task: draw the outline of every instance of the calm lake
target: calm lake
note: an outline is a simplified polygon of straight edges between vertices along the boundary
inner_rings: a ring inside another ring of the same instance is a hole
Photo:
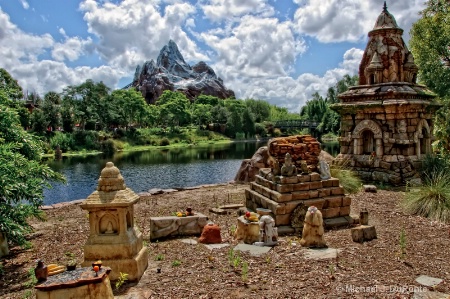
[[[63,174],[67,180],[67,184],[53,183],[53,189],[44,189],[45,205],[85,198],[96,189],[101,170],[105,167],[106,162],[111,161],[119,168],[127,186],[137,193],[146,191],[153,188],[165,188],[190,187],[205,184],[225,183],[233,180],[243,159],[251,158],[258,148],[267,144],[266,140],[262,142],[237,142],[228,144],[210,145],[192,147],[165,149],[154,149],[146,151],[128,152],[120,152],[110,156],[99,155],[82,157],[64,157],[60,161],[52,160],[47,163],[54,170]],[[322,148],[335,156],[339,148],[337,144],[323,144]]]

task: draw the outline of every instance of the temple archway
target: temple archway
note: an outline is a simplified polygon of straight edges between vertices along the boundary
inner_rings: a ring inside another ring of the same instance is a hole
[[[416,143],[416,154],[419,159],[423,155],[425,155],[431,152],[431,131],[429,126],[426,120],[422,118],[417,126],[414,138],[414,140]]]
[[[380,157],[383,155],[382,136],[382,132],[381,128],[375,121],[371,120],[363,120],[357,125],[353,131],[352,137],[354,138],[354,154],[359,155],[364,155],[371,154],[375,152],[376,156]]]

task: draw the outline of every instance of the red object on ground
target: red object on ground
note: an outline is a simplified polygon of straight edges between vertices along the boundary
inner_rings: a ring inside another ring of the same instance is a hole
[[[199,243],[210,244],[217,244],[222,243],[220,227],[218,225],[212,224],[213,225],[208,225],[204,226],[202,233],[199,239]]]

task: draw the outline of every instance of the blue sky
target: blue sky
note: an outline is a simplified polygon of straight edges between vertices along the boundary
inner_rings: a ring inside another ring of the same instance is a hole
[[[121,1],[69,0],[0,0],[0,67],[5,68],[25,90],[37,92],[42,95],[49,91],[60,91],[68,85],[77,85],[88,79],[102,81],[114,90],[130,82],[137,65],[151,59],[156,59],[161,48],[171,39],[175,41],[186,61],[192,64],[204,59],[223,80],[227,87],[234,90],[238,98],[258,98],[297,111],[316,91],[322,94],[346,74],[355,75],[367,41],[367,34],[372,28],[383,7],[383,0],[192,0],[188,1],[170,0],[125,0]],[[408,43],[410,26],[419,18],[418,12],[424,8],[423,0],[387,0],[388,9],[395,17],[399,26],[405,30],[404,39]]]

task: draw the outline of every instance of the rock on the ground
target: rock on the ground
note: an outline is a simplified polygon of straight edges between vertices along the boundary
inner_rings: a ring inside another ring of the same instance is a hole
[[[366,241],[370,241],[377,238],[377,234],[374,226],[366,225],[361,225],[359,226],[351,229],[351,233],[353,241],[356,242],[362,243]]]
[[[168,44],[161,49],[156,64],[153,59],[144,63],[142,66],[137,66],[133,81],[132,86],[141,92],[147,103],[154,104],[161,94],[166,90],[183,92],[191,101],[199,95],[208,95],[224,99],[234,97],[234,92],[225,87],[222,79],[217,76],[212,68],[202,61],[199,62],[192,67],[186,63],[175,42],[171,39]]]
[[[219,226],[214,224],[209,224],[205,226],[204,225],[202,233],[199,239],[199,243],[208,244],[218,244],[222,242],[221,234],[221,230]]]
[[[251,159],[244,159],[235,177],[236,182],[244,183],[254,181],[255,177],[258,173],[260,168],[265,168],[269,167],[268,160],[269,155],[268,154],[268,150],[267,146],[263,146],[258,149],[252,157]]]

